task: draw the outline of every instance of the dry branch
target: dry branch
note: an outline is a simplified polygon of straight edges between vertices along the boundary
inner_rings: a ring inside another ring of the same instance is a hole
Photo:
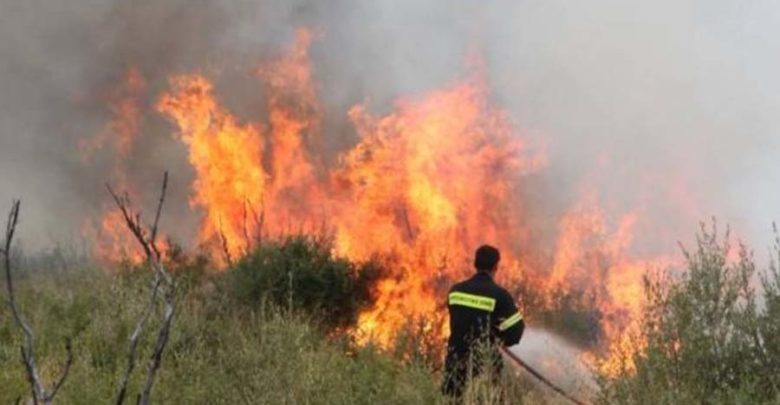
[[[233,265],[232,256],[229,249],[228,241],[223,229],[221,219],[219,221],[219,233],[218,231],[220,245],[223,255],[226,261],[227,266],[230,267]]]
[[[65,381],[69,373],[73,360],[72,346],[70,339],[66,339],[66,361],[60,376],[54,385],[51,393],[47,393],[45,388],[40,379],[35,360],[34,349],[34,335],[31,328],[21,315],[16,302],[12,274],[12,262],[11,257],[13,240],[19,220],[20,200],[14,200],[6,224],[5,240],[0,252],[3,258],[6,280],[6,288],[8,295],[8,303],[15,321],[22,330],[25,337],[25,341],[20,350],[30,384],[32,400],[36,405],[40,402],[44,404],[50,404]]]
[[[245,255],[249,253],[251,248],[252,244],[247,225],[248,219],[248,202],[246,199],[243,206],[242,230],[245,245],[244,252]]]
[[[175,298],[173,289],[168,289],[165,293],[165,305],[163,323],[159,330],[155,347],[148,366],[147,379],[138,403],[145,405],[150,403],[151,393],[152,388],[156,374],[160,366],[163,353],[170,335],[170,330],[175,310]]]
[[[127,396],[127,385],[134,369],[137,357],[137,348],[139,340],[145,329],[154,307],[155,302],[161,298],[163,303],[164,311],[163,321],[157,333],[156,343],[147,368],[146,381],[142,391],[138,397],[138,404],[146,405],[150,403],[151,393],[156,375],[161,363],[162,355],[167,344],[175,311],[175,285],[170,275],[166,270],[162,261],[162,256],[156,244],[159,221],[166,194],[169,174],[165,171],[162,188],[157,207],[153,224],[149,227],[143,225],[140,213],[133,211],[129,196],[125,193],[120,196],[107,183],[107,188],[122,214],[128,228],[141,246],[146,256],[148,263],[154,272],[153,290],[149,301],[130,338],[128,354],[128,363],[119,386],[115,403],[121,405]]]
[[[161,281],[159,277],[156,276],[152,294],[149,302],[135,328],[130,338],[126,369],[119,386],[117,397],[116,404],[122,404],[126,396],[129,379],[135,367],[137,355],[137,348],[140,336],[143,332],[150,317],[156,301]]]
[[[255,246],[258,246],[262,244],[264,225],[265,227],[265,205],[263,200],[261,200],[260,205],[260,211],[259,216],[253,205],[249,204],[249,209],[251,210],[253,218],[255,225]]]

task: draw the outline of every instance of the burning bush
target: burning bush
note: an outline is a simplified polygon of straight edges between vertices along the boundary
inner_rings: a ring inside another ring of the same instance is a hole
[[[304,311],[311,314],[322,315],[320,318],[326,327],[340,327],[352,325],[357,318],[359,310],[370,302],[370,288],[379,273],[379,268],[371,262],[358,265],[345,259],[333,257],[331,244],[326,239],[303,236],[293,236],[277,241],[265,242],[250,252],[237,263],[228,276],[233,295],[239,302],[256,307],[266,300],[272,304],[280,307]]]
[[[714,226],[710,229],[703,227],[697,239],[696,249],[692,251],[683,250],[687,263],[687,271],[678,276],[658,275],[646,277],[645,287],[647,302],[640,331],[634,345],[637,349],[628,356],[619,377],[604,379],[603,399],[610,403],[691,403],[712,402],[735,403],[760,403],[776,401],[780,398],[780,348],[778,334],[780,330],[780,236],[775,242],[774,257],[767,272],[761,274],[763,303],[757,299],[753,284],[756,266],[751,252],[740,243],[735,260],[727,236],[720,238]]]

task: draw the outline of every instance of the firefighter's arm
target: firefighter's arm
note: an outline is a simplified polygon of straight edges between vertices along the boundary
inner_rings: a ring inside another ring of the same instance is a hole
[[[498,331],[504,345],[508,347],[517,344],[522,337],[525,327],[523,317],[521,312],[519,312],[514,302],[509,294],[506,295],[502,300],[498,321]]]

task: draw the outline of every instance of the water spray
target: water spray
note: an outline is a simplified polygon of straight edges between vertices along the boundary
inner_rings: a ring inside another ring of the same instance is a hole
[[[548,387],[568,400],[577,405],[586,405],[586,403],[575,398],[561,388],[525,362],[518,356],[506,348],[501,347],[501,351],[511,360],[517,365],[525,370]]]

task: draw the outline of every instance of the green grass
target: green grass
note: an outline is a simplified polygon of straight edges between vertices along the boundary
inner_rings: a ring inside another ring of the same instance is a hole
[[[154,403],[306,403],[319,404],[342,403],[434,403],[440,400],[434,375],[422,367],[396,361],[370,348],[354,349],[344,341],[327,339],[317,324],[305,316],[285,312],[267,304],[252,309],[234,305],[231,299],[222,295],[211,280],[182,292],[171,337],[153,393]],[[108,276],[99,271],[82,271],[66,274],[29,277],[19,283],[18,294],[21,307],[36,332],[36,352],[43,379],[49,383],[55,378],[64,356],[63,342],[68,335],[73,337],[75,361],[69,377],[57,398],[59,403],[90,404],[110,402],[114,396],[119,376],[126,363],[127,339],[143,307],[149,288],[142,274]],[[27,395],[29,391],[19,353],[21,333],[11,320],[7,307],[3,306],[0,312],[0,403],[7,404]],[[153,322],[144,337],[139,364],[130,392],[137,393],[152,344]]]
[[[269,242],[239,260],[227,273],[210,272],[208,261],[175,253],[170,264],[178,283],[178,307],[169,342],[152,395],[155,404],[445,404],[438,388],[441,376],[434,353],[445,344],[419,333],[413,324],[400,334],[399,346],[386,351],[369,346],[360,348],[345,334],[359,310],[369,303],[371,279],[382,272],[375,264],[356,264],[332,257],[322,241],[299,237]],[[668,274],[648,273],[646,285],[646,307],[639,338],[648,344],[629,356],[637,369],[601,379],[600,403],[656,404],[693,403],[780,403],[780,240],[776,241],[770,266],[759,272],[748,248],[739,245],[736,261],[729,245],[715,230],[702,229],[695,248],[685,252],[687,267]],[[17,274],[17,297],[23,314],[36,332],[35,350],[43,381],[52,384],[64,360],[65,338],[72,338],[75,358],[71,373],[57,398],[57,403],[76,404],[110,403],[114,398],[119,378],[125,367],[129,336],[146,303],[151,289],[149,269],[126,266],[117,272],[92,269],[82,263],[78,267],[56,266],[57,270],[32,271],[29,267],[46,267],[45,262],[28,261]],[[27,398],[29,390],[19,350],[22,335],[5,305],[0,306],[0,405]],[[526,379],[504,376],[496,387],[484,375],[471,383],[462,403],[466,404],[533,403],[563,403],[560,397],[537,388]],[[543,314],[553,321],[570,324],[566,314],[579,323],[570,327],[587,332],[589,313],[578,297],[561,295],[559,306]],[[139,362],[130,384],[130,402],[138,394],[162,309],[158,308],[140,344]]]
[[[310,243],[317,241],[295,238],[266,245],[239,262],[227,274],[207,270],[209,263],[201,258],[190,259],[176,253],[170,266],[178,282],[178,307],[169,341],[152,394],[153,404],[446,404],[439,392],[440,372],[425,359],[400,355],[409,352],[356,346],[343,329],[366,301],[366,289],[355,265],[333,257]],[[111,403],[127,361],[128,339],[147,302],[151,289],[149,268],[124,266],[122,270],[107,271],[85,267],[77,269],[17,272],[17,299],[23,314],[36,333],[35,351],[43,382],[49,384],[56,379],[65,357],[64,341],[72,337],[75,360],[68,379],[56,398],[56,403],[75,404]],[[29,389],[19,351],[22,335],[5,304],[0,307],[0,405],[28,398]],[[542,401],[543,394],[525,395],[531,388],[526,381],[506,377],[499,388],[477,379],[467,394],[464,404],[499,403],[498,389],[509,393],[504,402],[521,403],[524,397]],[[134,402],[143,380],[162,310],[158,307],[140,343],[138,363],[129,387],[129,402]],[[323,312],[323,304],[331,301],[343,306],[336,312]],[[415,334],[408,334],[403,344],[414,346]],[[337,322],[322,316],[332,314]],[[288,273],[292,274],[293,284],[288,283]]]

